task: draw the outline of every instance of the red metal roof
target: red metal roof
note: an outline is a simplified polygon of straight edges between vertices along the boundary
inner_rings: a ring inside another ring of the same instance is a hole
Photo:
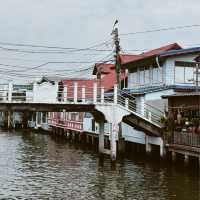
[[[105,88],[105,91],[108,91],[112,89],[115,83],[116,85],[117,81],[116,78],[115,65],[113,64],[103,63],[99,63],[97,64],[96,64],[94,69],[93,71],[93,75],[96,75],[98,70],[101,70],[102,73],[101,80],[98,80],[98,85]],[[124,72],[122,71],[121,75],[121,79],[122,81],[125,77],[126,79],[126,74],[122,73]]]
[[[109,63],[96,63],[93,70],[93,75],[96,75],[98,71],[101,71],[102,74],[108,74],[114,69],[114,65]]]
[[[125,56],[127,55],[121,55],[122,59],[122,64],[125,64],[137,61],[151,57],[155,56],[161,53],[162,52],[173,50],[177,50],[182,49],[182,47],[176,43],[174,43],[158,48],[145,52],[141,54],[135,55],[131,55]],[[124,57],[124,61],[123,59]]]

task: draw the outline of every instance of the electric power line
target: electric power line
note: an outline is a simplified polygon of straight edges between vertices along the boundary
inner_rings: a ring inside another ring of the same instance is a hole
[[[141,31],[133,32],[118,34],[121,36],[134,35],[139,34],[143,34],[155,32],[168,31],[173,30],[186,29],[191,28],[200,27],[200,24],[195,24],[193,25],[178,26],[172,27],[162,28],[149,30]]]

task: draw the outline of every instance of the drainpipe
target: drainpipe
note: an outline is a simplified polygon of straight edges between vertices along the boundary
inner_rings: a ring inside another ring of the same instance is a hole
[[[159,60],[159,56],[156,56],[156,63],[159,69],[161,70],[161,68]],[[163,82],[163,78],[164,80],[163,74],[163,70],[162,73],[162,84]]]

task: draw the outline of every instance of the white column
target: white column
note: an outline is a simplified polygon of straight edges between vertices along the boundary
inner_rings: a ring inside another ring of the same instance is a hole
[[[40,112],[40,125],[42,125],[43,121],[43,112]]]
[[[34,128],[38,128],[38,112],[34,113],[36,114],[36,121],[35,125],[36,127]]]
[[[102,87],[101,90],[101,103],[104,103],[104,87]]]
[[[74,84],[74,103],[77,103],[78,95],[78,83],[76,81]]]
[[[125,100],[125,106],[128,110],[129,106],[129,99],[127,97]]]
[[[12,102],[12,97],[13,85],[10,81],[8,85],[8,102]]]
[[[34,83],[33,86],[33,102],[36,102],[36,97],[37,87],[37,83]]]
[[[118,85],[116,83],[114,86],[114,104],[117,104],[117,100],[118,92]]]
[[[152,116],[152,114],[149,110],[148,112],[148,118],[151,122]]]
[[[145,110],[145,101],[143,96],[141,97],[137,97],[136,100],[136,112],[141,115],[144,116]]]
[[[147,134],[145,137],[145,145],[146,153],[151,153],[152,149],[151,144],[149,142],[149,137]]]
[[[85,86],[83,86],[82,89],[82,103],[85,103]]]
[[[67,86],[64,86],[64,90],[63,93],[64,91],[63,98],[64,98],[63,101],[66,102],[67,102],[67,90],[68,92]]]
[[[163,139],[161,137],[160,146],[160,157],[164,157],[166,155],[166,151]]]
[[[93,103],[96,104],[97,102],[97,83],[94,83],[93,86]]]
[[[99,123],[99,153],[104,153],[104,122],[103,121]]]
[[[116,143],[118,134],[119,128],[118,124],[114,123],[112,123],[112,128],[110,137],[110,141],[111,149],[110,147],[111,151],[111,160],[114,161],[116,160],[117,154],[117,147]]]

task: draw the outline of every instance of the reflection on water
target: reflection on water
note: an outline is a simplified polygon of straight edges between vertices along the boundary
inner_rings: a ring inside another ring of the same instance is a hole
[[[158,162],[147,161],[143,158],[130,160],[126,159],[117,163],[115,167],[112,167],[109,159],[105,158],[103,162],[99,160],[98,155],[93,151],[73,145],[64,141],[56,141],[47,135],[31,133],[12,133],[0,132],[0,199],[78,199],[93,199],[97,200],[110,199],[137,199],[141,200],[146,199],[151,200],[174,199],[187,200],[189,199],[200,200],[200,178],[197,170],[192,167],[184,170],[183,166],[173,167],[166,164],[162,164]]]

